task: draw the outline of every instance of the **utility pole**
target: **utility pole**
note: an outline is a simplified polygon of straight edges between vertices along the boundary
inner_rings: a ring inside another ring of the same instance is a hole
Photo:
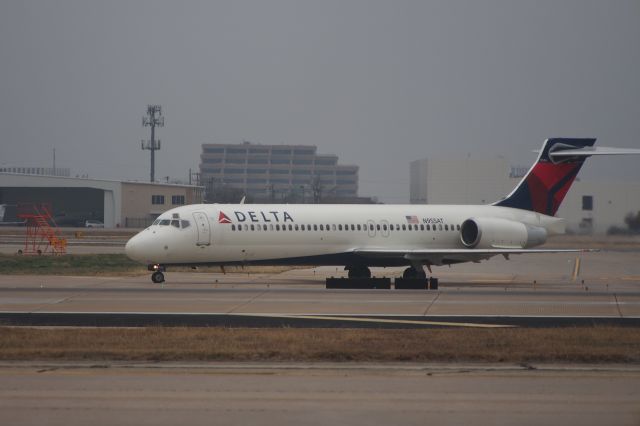
[[[164,127],[164,118],[162,114],[160,105],[148,105],[147,110],[147,115],[142,118],[143,127],[151,127],[151,139],[146,141],[142,140],[141,145],[142,150],[151,150],[151,158],[150,181],[155,182],[155,151],[160,150],[161,144],[160,140],[155,141],[155,127]]]

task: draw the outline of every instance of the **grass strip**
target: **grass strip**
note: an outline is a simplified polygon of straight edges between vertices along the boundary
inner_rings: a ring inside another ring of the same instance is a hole
[[[84,255],[44,255],[38,256],[0,255],[0,274],[58,275],[111,275],[143,273],[147,270],[145,266],[131,260],[123,254],[88,254]]]
[[[6,255],[0,254],[0,274],[9,275],[48,275],[105,276],[136,275],[149,273],[146,266],[133,261],[123,254],[99,254],[23,256],[17,255]],[[225,269],[225,273],[278,273],[294,269],[306,268],[309,266],[229,266]],[[188,267],[177,267],[171,266],[167,269],[171,272],[188,272],[219,273],[223,270],[218,266],[201,266],[196,269]]]
[[[445,361],[528,363],[533,362],[612,363],[640,363],[640,328],[622,327],[585,327],[575,328],[470,330],[466,329],[388,330],[338,329],[292,329],[284,328],[262,329],[198,328],[134,328],[130,329],[98,328],[69,329],[0,327],[0,359],[4,360],[183,361],[298,361],[418,362]]]

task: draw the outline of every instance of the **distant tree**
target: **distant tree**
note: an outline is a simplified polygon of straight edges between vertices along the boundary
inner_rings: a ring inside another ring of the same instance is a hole
[[[640,233],[640,212],[639,210],[636,214],[632,213],[630,213],[626,215],[624,220],[627,225],[629,229],[632,233]]]

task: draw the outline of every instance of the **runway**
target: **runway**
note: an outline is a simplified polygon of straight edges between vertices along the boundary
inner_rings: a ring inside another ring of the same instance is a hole
[[[438,291],[410,290],[328,290],[324,288],[324,278],[345,273],[339,268],[326,267],[294,270],[280,273],[229,273],[167,272],[167,283],[160,285],[151,283],[148,276],[112,277],[0,276],[0,322],[7,324],[61,325],[109,325],[128,326],[155,325],[333,327],[411,327],[442,326],[436,323],[529,326],[567,326],[600,324],[637,325],[640,317],[640,268],[635,251],[583,254],[581,275],[573,280],[571,274],[574,257],[551,255],[519,257],[510,261],[497,259],[478,265],[466,265],[437,271],[442,285]],[[387,268],[374,271],[377,275],[397,276],[402,269]]]

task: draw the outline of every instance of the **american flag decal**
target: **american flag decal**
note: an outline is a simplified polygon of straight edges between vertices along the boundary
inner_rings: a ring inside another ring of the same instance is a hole
[[[419,222],[417,216],[413,215],[409,216],[405,216],[408,224],[418,224]]]

